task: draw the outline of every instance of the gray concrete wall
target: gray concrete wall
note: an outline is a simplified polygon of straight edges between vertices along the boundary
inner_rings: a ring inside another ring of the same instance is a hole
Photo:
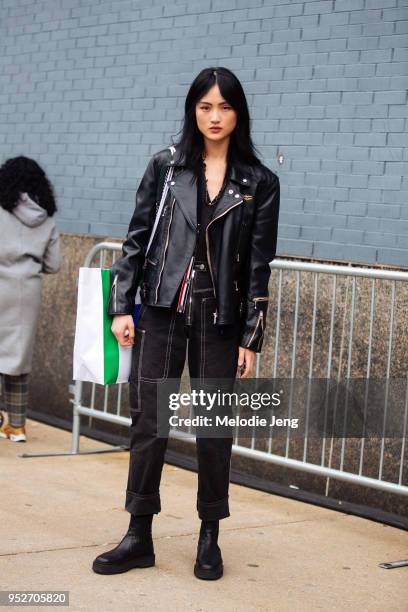
[[[169,144],[180,127],[185,96],[192,80],[202,67],[222,64],[236,72],[246,91],[251,112],[253,136],[267,163],[281,177],[282,193],[278,254],[408,266],[408,230],[407,75],[408,9],[406,0],[332,0],[291,2],[287,0],[193,0],[185,2],[118,0],[0,0],[0,161],[20,153],[32,156],[44,166],[56,188],[60,208],[58,219],[60,230],[73,233],[124,236],[132,213],[135,190],[151,153]],[[284,165],[277,164],[278,153],[284,155]]]

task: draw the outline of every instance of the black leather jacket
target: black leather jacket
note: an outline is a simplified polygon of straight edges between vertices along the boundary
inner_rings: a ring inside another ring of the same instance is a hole
[[[269,263],[275,258],[280,198],[279,177],[264,165],[254,167],[240,163],[232,164],[230,177],[222,196],[218,202],[213,218],[206,228],[207,253],[217,301],[217,325],[234,324],[241,312],[242,322],[240,346],[261,352],[264,335],[268,302],[268,283],[271,273]],[[132,314],[136,291],[139,284],[142,303],[170,308],[195,247],[197,232],[197,187],[194,173],[185,166],[185,157],[176,150],[173,159],[170,150],[166,148],[154,154],[149,162],[136,194],[136,205],[122,249],[123,255],[111,267],[111,291],[108,309],[108,314]],[[159,223],[147,256],[145,254],[160,197],[159,181],[162,167],[174,163],[174,170]]]

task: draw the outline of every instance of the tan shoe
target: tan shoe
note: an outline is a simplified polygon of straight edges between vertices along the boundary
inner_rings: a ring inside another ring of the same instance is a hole
[[[8,424],[1,426],[0,429],[0,438],[7,438],[11,440],[9,441],[16,442],[26,442],[26,436],[25,427],[21,427],[15,428]]]

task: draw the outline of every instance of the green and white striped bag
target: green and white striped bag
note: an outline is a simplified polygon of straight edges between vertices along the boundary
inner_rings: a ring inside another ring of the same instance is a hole
[[[132,347],[121,347],[111,330],[112,318],[107,313],[107,308],[110,292],[110,269],[80,267],[79,271],[77,312],[73,361],[73,379],[98,383],[102,385],[128,382],[131,364]],[[140,307],[140,300],[136,300],[135,315]]]

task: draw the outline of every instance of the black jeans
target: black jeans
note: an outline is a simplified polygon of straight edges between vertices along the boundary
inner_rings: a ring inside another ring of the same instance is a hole
[[[230,380],[233,387],[237,371],[239,348],[239,324],[234,325],[226,335],[220,335],[214,322],[216,302],[209,272],[196,267],[191,289],[191,303],[187,305],[184,314],[176,311],[178,292],[171,308],[142,305],[135,333],[130,381],[130,399],[132,422],[130,430],[130,460],[125,509],[135,515],[158,513],[161,509],[159,487],[168,437],[157,437],[157,385],[169,378],[181,380],[188,345],[188,362],[190,379],[221,378]],[[230,475],[232,437],[213,438],[196,436],[198,471],[197,509],[200,519],[215,520],[230,517],[228,495]]]

